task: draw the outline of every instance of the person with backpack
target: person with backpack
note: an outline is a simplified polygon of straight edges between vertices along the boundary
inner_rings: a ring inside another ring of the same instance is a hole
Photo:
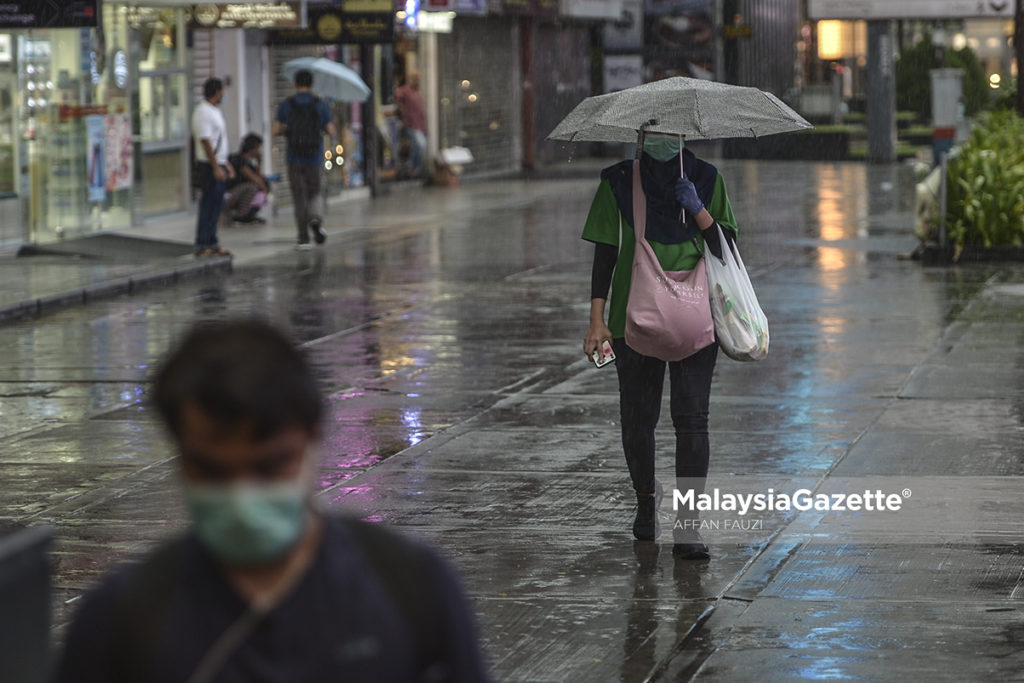
[[[151,398],[178,451],[184,506],[191,523],[187,530],[141,560],[110,575],[85,596],[69,628],[54,679],[58,683],[262,681],[310,683],[335,680],[474,683],[489,680],[468,603],[455,572],[434,550],[394,530],[329,513],[313,502],[326,407],[312,367],[298,348],[276,328],[255,318],[202,323],[192,328],[156,369]]]
[[[325,132],[332,140],[337,137],[332,114],[327,102],[312,92],[313,76],[309,70],[302,69],[296,72],[294,78],[296,93],[282,102],[278,108],[272,131],[275,136],[284,135],[287,142],[287,152],[286,159],[298,233],[297,250],[311,249],[310,232],[318,245],[327,241],[321,217],[316,210],[315,204],[320,191],[320,180],[321,166],[324,162],[322,136]]]

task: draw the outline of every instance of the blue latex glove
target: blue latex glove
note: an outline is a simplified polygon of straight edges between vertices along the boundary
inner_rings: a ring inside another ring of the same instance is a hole
[[[686,178],[681,178],[676,181],[675,188],[675,197],[682,205],[688,214],[693,215],[699,214],[705,207],[698,196],[693,183]]]

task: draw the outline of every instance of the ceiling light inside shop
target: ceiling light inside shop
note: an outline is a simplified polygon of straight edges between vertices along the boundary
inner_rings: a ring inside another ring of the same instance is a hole
[[[475,93],[471,93],[467,98],[469,102],[473,103],[477,102],[479,96]]]
[[[953,36],[952,42],[952,46],[954,50],[960,50],[964,49],[967,45],[967,38],[965,34],[962,33],[958,33]]]
[[[818,55],[820,59],[827,60],[840,59],[844,56],[842,29],[842,22],[835,20],[829,20],[825,21],[819,21],[817,25],[818,33]]]

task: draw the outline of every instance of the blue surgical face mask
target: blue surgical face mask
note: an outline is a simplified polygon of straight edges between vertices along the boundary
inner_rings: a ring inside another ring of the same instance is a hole
[[[298,542],[305,528],[309,515],[308,501],[309,487],[303,478],[292,481],[268,483],[204,484],[187,484],[185,488],[185,503],[196,534],[203,546],[216,558],[225,564],[239,566],[254,566],[268,564],[280,558]]]
[[[657,135],[649,135],[644,137],[644,152],[659,161],[667,161],[678,155],[683,145],[681,138],[677,136]]]

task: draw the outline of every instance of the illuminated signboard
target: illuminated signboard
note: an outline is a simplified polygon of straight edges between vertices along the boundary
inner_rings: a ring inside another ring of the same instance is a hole
[[[262,29],[303,27],[302,7],[300,2],[277,2],[270,4],[231,3],[227,4],[196,4],[192,10],[190,25],[195,28],[243,28]]]
[[[307,28],[270,31],[268,39],[269,44],[363,44],[392,43],[394,39],[394,13],[392,0],[383,3],[378,0],[357,0],[343,5],[307,4]]]
[[[1013,0],[809,0],[808,14],[811,19],[935,19],[981,17],[1000,18],[1013,18],[1015,8]]]

